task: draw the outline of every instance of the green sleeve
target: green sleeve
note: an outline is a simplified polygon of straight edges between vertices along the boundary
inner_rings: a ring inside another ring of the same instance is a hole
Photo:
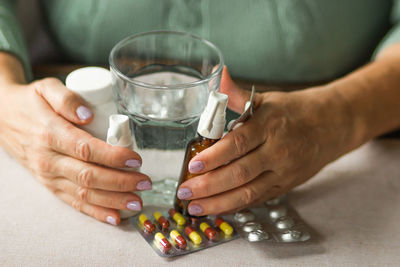
[[[19,26],[17,19],[15,15],[14,5],[14,1],[10,0],[2,0],[0,3],[0,51],[8,52],[16,56],[22,63],[24,68],[25,74],[27,81],[31,81],[32,74],[27,51],[22,32]]]
[[[396,43],[400,43],[400,0],[395,0],[393,6],[392,10],[391,19],[393,26],[391,29],[385,36],[376,49],[373,55],[373,59],[375,59],[378,54],[386,48],[391,45]]]

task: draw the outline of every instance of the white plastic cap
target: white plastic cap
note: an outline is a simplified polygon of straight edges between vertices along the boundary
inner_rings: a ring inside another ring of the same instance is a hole
[[[227,105],[228,100],[228,96],[225,94],[219,93],[212,91],[209,96],[208,101],[206,108],[202,114],[199,123],[197,133],[206,138],[213,139],[220,139],[223,134],[226,121],[225,119],[226,115],[225,113]]]
[[[66,79],[66,87],[72,91],[80,95],[87,102],[92,105],[97,105],[105,103],[111,100],[112,96],[112,82],[111,75],[110,71],[104,68],[98,67],[86,67],[75,70],[68,75]]]
[[[119,146],[129,148],[131,148],[132,144],[131,132],[129,124],[129,117],[125,115],[118,114],[114,114],[109,116],[109,126],[107,134],[107,143],[114,146]]]

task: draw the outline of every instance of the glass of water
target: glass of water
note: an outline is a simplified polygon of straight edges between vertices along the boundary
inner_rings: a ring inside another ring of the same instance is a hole
[[[175,187],[180,174],[186,145],[195,135],[199,118],[207,103],[209,91],[219,91],[222,69],[224,64],[222,54],[216,46],[204,39],[184,32],[166,31],[154,31],[131,36],[121,41],[112,48],[109,60],[113,80],[114,96],[119,112],[129,116],[133,133],[134,150],[140,154],[144,162],[140,171],[150,176],[153,182],[154,194],[159,190],[169,200],[170,194],[175,194]]]

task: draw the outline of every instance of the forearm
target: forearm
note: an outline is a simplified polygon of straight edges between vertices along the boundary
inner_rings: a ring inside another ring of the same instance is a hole
[[[13,83],[23,84],[26,83],[26,80],[23,67],[19,59],[12,55],[12,54],[5,52],[0,52],[0,90],[2,90],[4,84],[8,84]]]
[[[343,106],[346,110],[350,117],[352,128],[352,136],[348,143],[350,150],[381,134],[400,128],[400,45],[393,45],[382,52],[378,58],[373,62],[338,80],[332,83],[327,85],[327,89],[335,92],[339,100],[345,104]]]

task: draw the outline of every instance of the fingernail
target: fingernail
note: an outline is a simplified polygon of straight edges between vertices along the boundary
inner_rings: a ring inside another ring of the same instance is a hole
[[[192,195],[192,191],[188,188],[183,188],[179,189],[177,193],[177,197],[180,199],[186,199],[191,197]]]
[[[194,173],[202,171],[204,168],[204,164],[200,161],[194,161],[189,164],[189,171],[190,173]]]
[[[191,215],[197,215],[202,213],[203,211],[203,209],[198,205],[191,205],[188,210]]]
[[[78,117],[82,120],[86,120],[90,118],[94,114],[92,114],[91,110],[84,106],[80,106],[76,109],[76,113]]]
[[[109,224],[116,225],[117,225],[116,220],[115,218],[111,216],[107,216],[106,219],[106,220]]]
[[[137,184],[137,189],[141,191],[146,190],[151,190],[152,188],[152,184],[148,181],[142,181]]]
[[[141,206],[140,202],[136,201],[131,201],[127,203],[127,208],[134,211],[139,211],[141,210]]]
[[[129,159],[127,160],[126,160],[125,164],[127,167],[136,168],[141,166],[141,162],[139,160],[133,159]]]

